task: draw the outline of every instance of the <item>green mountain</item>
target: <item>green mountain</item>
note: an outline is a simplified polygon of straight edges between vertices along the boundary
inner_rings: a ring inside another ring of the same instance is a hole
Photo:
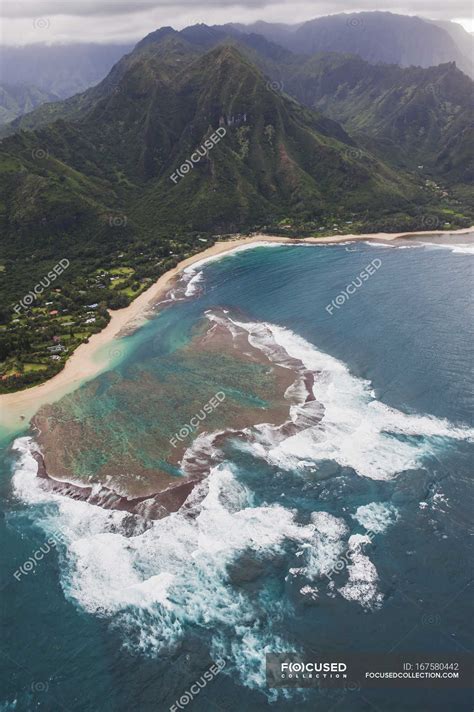
[[[296,53],[311,55],[315,53],[328,51],[355,54],[372,63],[396,64],[403,67],[415,66],[428,67],[453,61],[467,74],[474,76],[472,38],[461,26],[454,23],[436,23],[415,16],[411,17],[387,12],[371,12],[343,13],[317,18],[298,25],[285,25],[260,22],[250,25],[232,25],[241,32],[257,33]]]
[[[37,87],[30,85],[17,85],[2,83],[0,86],[0,126],[12,121],[22,115],[30,112],[36,107],[47,102],[52,102],[57,101],[59,97],[53,93],[42,90]]]
[[[237,47],[272,80],[273,86],[340,123],[361,145],[395,167],[413,171],[422,165],[424,174],[451,184],[473,183],[474,144],[472,118],[474,99],[474,82],[451,62],[434,67],[402,67],[392,64],[372,64],[355,55],[320,52],[307,58],[292,52],[258,34],[243,34],[234,28],[208,28],[201,25],[188,28],[180,33],[196,48],[213,46],[224,40],[231,41],[225,33],[234,32],[233,40]],[[457,29],[472,41],[461,27],[451,23],[444,23]],[[369,13],[371,20],[380,18],[381,13]],[[389,14],[390,22],[398,18]],[[428,31],[433,30],[428,22]]]
[[[237,31],[233,40],[238,48],[271,79],[275,87],[342,124],[348,133],[368,150],[398,168],[412,171],[423,165],[423,174],[450,184],[473,183],[474,144],[472,118],[474,103],[474,83],[451,62],[434,67],[403,67],[386,64],[372,64],[355,55],[321,52],[306,59],[259,35],[251,34],[245,36]],[[210,46],[222,40],[229,28],[220,29],[195,26],[180,33],[197,47],[204,44]]]
[[[117,247],[170,235],[248,229],[286,219],[325,225],[328,220],[384,217],[412,211],[415,200],[426,201],[425,194],[412,177],[395,172],[369,153],[358,148],[339,124],[304,107],[273,89],[271,83],[234,47],[224,45],[202,55],[189,48],[187,41],[172,35],[155,42],[145,42],[131,55],[123,59],[99,86],[63,103],[68,119],[59,119],[32,132],[22,131],[3,140],[0,147],[0,185],[3,201],[0,219],[3,253],[8,260],[35,257],[35,268],[40,269],[42,256],[70,255],[103,254],[103,243]],[[171,177],[219,127],[227,134],[200,159],[187,174],[174,181]],[[14,283],[6,280],[5,287],[20,295],[26,286],[21,279]],[[125,215],[127,224],[117,231],[112,215]]]
[[[150,35],[116,65],[107,78],[97,86],[60,104],[47,105],[29,115],[41,126],[45,111],[60,117],[32,132],[21,131],[1,142],[0,184],[5,201],[1,220],[4,248],[9,255],[65,244],[73,251],[81,249],[91,230],[109,235],[108,218],[117,211],[127,216],[127,234],[141,239],[172,230],[184,234],[197,231],[211,232],[251,228],[289,218],[320,225],[334,219],[373,219],[413,213],[430,198],[416,175],[393,170],[361,142],[356,143],[337,121],[304,107],[282,92],[258,70],[249,57],[275,62],[272,54],[286,51],[254,39],[239,49],[226,43],[206,53],[207,45],[217,40],[211,29],[199,46],[192,34],[202,37],[202,30],[187,32],[188,40],[168,27]],[[375,81],[387,87],[386,106],[395,109],[401,80],[409,70],[369,66],[354,58],[312,58],[303,64],[282,63],[290,91],[304,101],[346,121],[349,128],[364,136],[379,129],[385,140],[393,123],[393,140],[399,140],[404,129],[387,117],[389,110],[369,111]],[[452,152],[446,142],[436,161],[457,171],[456,158],[463,153],[463,139],[455,127],[463,124],[463,114],[459,112],[452,130]],[[194,165],[189,158],[220,126],[226,135]],[[417,74],[413,69],[413,84],[427,102],[432,100]],[[171,178],[186,160],[193,170],[175,180]],[[403,121],[414,124],[412,139],[416,139],[418,127],[408,113]],[[460,85],[468,79],[458,72]],[[454,67],[445,70],[458,76]],[[449,78],[439,85],[444,90]]]
[[[131,54],[124,56],[99,85],[65,101],[43,106],[15,123],[14,127],[37,127],[33,134],[21,132],[2,142],[7,177],[4,225],[6,238],[19,231],[24,245],[28,245],[32,219],[47,227],[49,242],[62,233],[71,205],[75,206],[72,229],[80,234],[84,224],[96,220],[99,228],[112,210],[127,212],[130,231],[156,233],[156,224],[182,232],[242,229],[287,218],[316,222],[344,214],[349,217],[409,213],[429,199],[417,173],[419,164],[455,183],[468,182],[472,176],[471,128],[472,82],[451,64],[428,69],[369,64],[357,57],[327,54],[302,59],[257,35],[227,37],[222,30],[201,25],[178,32],[165,27],[144,38]],[[220,125],[227,131],[225,139],[196,164],[186,178],[174,182],[169,178]],[[18,197],[33,186],[26,213]],[[30,156],[48,154],[40,164]],[[180,206],[184,200],[187,206],[184,219]]]
[[[258,51],[266,51],[270,45],[277,43],[281,53],[284,47],[298,54],[312,55],[316,52],[325,51],[356,54],[370,62],[427,67],[454,61],[460,69],[470,76],[474,75],[473,61],[474,43],[473,37],[455,22],[438,22],[384,12],[366,12],[347,14],[331,15],[295,25],[275,24],[260,22],[249,25],[232,24],[210,27],[202,25],[186,28],[179,33],[168,27],[152,33],[141,43],[155,43],[167,34],[174,33],[202,50],[211,48],[226,38],[234,37],[247,46],[260,44]],[[0,82],[19,89],[27,85],[35,88],[30,101],[21,102],[15,111],[0,112],[0,125],[30,111],[38,104],[67,98],[100,82],[113,65],[133,49],[130,45],[78,44],[64,45],[29,45],[22,47],[3,47],[1,51]],[[45,120],[50,121],[57,113],[49,106],[44,113]],[[264,48],[263,39],[271,40]],[[15,102],[7,99],[8,106]]]
[[[338,122],[297,102],[259,70],[252,60],[273,64],[284,50],[254,37],[241,46],[236,39],[208,50],[217,38],[199,30],[184,36],[167,28],[144,39],[131,54],[121,59],[102,83],[73,98],[35,110],[28,119],[38,127],[32,131],[20,130],[0,142],[0,275],[0,323],[9,325],[0,334],[0,374],[7,379],[1,388],[12,389],[46,378],[63,365],[66,351],[54,363],[48,349],[54,336],[73,349],[108,320],[106,309],[124,306],[179,259],[199,250],[218,233],[264,229],[297,235],[349,230],[416,229],[440,220],[455,225],[467,225],[472,214],[458,203],[454,208],[416,173],[393,168],[351,137]],[[18,303],[64,257],[69,263],[67,277],[56,283],[60,290],[18,308]]]
[[[474,136],[472,122],[474,103],[473,81],[451,63],[425,69],[417,67],[403,68],[393,65],[372,65],[357,57],[329,53],[315,55],[303,63],[287,63],[283,73],[285,89],[302,102],[341,122],[348,131],[368,148],[392,163],[406,169],[413,169],[422,164],[424,170],[447,181],[470,183],[474,178]],[[276,76],[283,76],[280,68],[274,70]]]
[[[154,33],[157,41],[147,43],[146,39],[137,45],[134,52],[123,56],[113,67],[107,76],[99,84],[69,98],[37,107],[35,110],[19,117],[8,126],[3,127],[1,132],[3,136],[14,133],[20,129],[35,129],[51,123],[57,119],[70,119],[76,121],[87,115],[97,102],[116,91],[123,76],[128,71],[145,56],[149,56],[151,61],[155,62],[155,71],[171,76],[175,72],[180,71],[182,62],[187,63],[202,52],[197,50],[193,52],[191,45],[170,41],[173,36],[179,39],[179,34],[170,28],[165,28]]]
[[[410,182],[401,178],[373,157],[360,155],[354,143],[338,124],[308,110],[273,90],[261,73],[234,48],[225,46],[212,51],[193,63],[186,72],[176,77],[170,100],[166,102],[167,115],[160,111],[160,121],[154,112],[153,142],[142,161],[153,180],[145,194],[139,215],[144,223],[144,218],[174,223],[178,205],[187,204],[186,217],[180,219],[187,229],[237,229],[289,215],[306,220],[319,220],[325,215],[366,211],[378,201],[395,209],[406,206]],[[227,131],[220,144],[183,179],[175,185],[169,177],[193,152],[218,125]],[[163,146],[168,140],[169,154],[164,156]],[[158,126],[161,135],[155,143]]]
[[[317,219],[325,215],[408,210],[416,187],[412,179],[396,173],[368,153],[362,154],[340,125],[276,92],[261,73],[233,47],[223,46],[201,56],[188,49],[184,40],[170,36],[157,44],[149,42],[138,47],[136,52],[120,62],[103,84],[64,104],[70,115],[32,133],[22,132],[3,141],[2,150],[8,183],[4,228],[6,236],[22,233],[24,246],[29,243],[32,220],[46,226],[50,241],[72,223],[75,232],[94,216],[98,220],[115,208],[130,214],[138,229],[154,231],[157,223],[187,230],[207,230],[249,227],[277,216],[293,215],[305,219]],[[176,186],[169,176],[221,125],[228,135]],[[183,220],[182,201],[188,206]]]
[[[49,123],[56,118],[77,119],[86,115],[96,103],[116,89],[124,73],[147,56],[157,72],[165,74],[169,78],[207,51],[223,43],[232,44],[253,64],[272,80],[272,86],[292,96],[302,103],[325,114],[341,124],[367,150],[397,168],[414,171],[421,165],[424,175],[452,184],[471,182],[473,169],[472,111],[474,94],[472,82],[451,63],[424,69],[417,67],[402,68],[396,65],[372,64],[355,55],[323,53],[304,58],[257,34],[245,33],[233,26],[211,27],[200,24],[177,32],[169,27],[159,29],[142,40],[131,54],[121,59],[101,84],[64,102],[48,104],[18,119],[5,129],[4,134],[23,128],[34,128]],[[371,20],[381,21],[386,13],[369,13]],[[441,29],[430,23],[425,23],[430,31]],[[398,21],[399,17],[388,14],[390,22]],[[255,29],[265,29],[265,23],[258,23]],[[282,32],[285,26],[271,27]],[[401,18],[405,21],[417,18]]]

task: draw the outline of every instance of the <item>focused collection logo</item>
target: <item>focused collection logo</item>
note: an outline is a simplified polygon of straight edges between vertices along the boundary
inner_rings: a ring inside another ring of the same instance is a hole
[[[266,679],[269,688],[303,688],[340,689],[349,694],[365,689],[380,689],[390,686],[400,689],[408,689],[428,687],[453,688],[465,686],[468,679],[472,679],[473,667],[472,654],[430,654],[401,652],[397,653],[379,653],[352,652],[342,654],[343,660],[334,658],[334,653],[323,654],[313,652],[318,658],[305,658],[303,653],[266,653]]]
[[[329,676],[346,677],[347,665],[342,662],[319,662],[315,661],[305,662],[292,662],[286,661],[280,663],[280,669],[281,679],[290,679],[294,678],[298,679],[300,676],[304,678],[310,679],[314,676],[319,677],[320,675],[325,677]]]

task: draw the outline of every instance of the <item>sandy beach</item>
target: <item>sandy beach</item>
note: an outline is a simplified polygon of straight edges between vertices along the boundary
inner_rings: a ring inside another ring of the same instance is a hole
[[[164,296],[175,280],[186,268],[196,263],[236,249],[242,246],[260,242],[318,244],[334,243],[361,240],[391,241],[400,238],[439,235],[460,235],[472,232],[473,227],[454,231],[426,231],[407,233],[385,233],[354,235],[339,235],[299,239],[258,234],[243,238],[239,237],[220,242],[184,260],[163,275],[151,286],[124,309],[110,312],[111,320],[105,329],[91,337],[88,342],[79,346],[66,363],[64,369],[48,381],[40,385],[18,392],[0,395],[0,426],[8,431],[18,430],[27,423],[42,405],[56,401],[66,394],[71,392],[83,383],[111,367],[121,355],[120,347],[112,342],[130,332],[145,321],[153,306]],[[109,349],[103,348],[109,344]]]

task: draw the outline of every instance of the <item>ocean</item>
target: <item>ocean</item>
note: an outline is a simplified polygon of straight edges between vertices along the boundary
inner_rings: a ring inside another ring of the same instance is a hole
[[[369,712],[472,711],[472,692],[465,689],[269,689],[265,679],[265,653],[292,653],[308,656],[356,653],[456,654],[472,650],[472,467],[474,443],[472,364],[472,237],[426,237],[393,243],[359,242],[322,245],[261,245],[191,266],[149,323],[112,345],[115,366],[63,399],[42,417],[55,420],[60,435],[49,447],[64,468],[94,487],[119,482],[123,492],[146,493],[152,483],[199,473],[199,480],[184,508],[158,520],[138,521],[127,511],[113,511],[41,489],[36,478],[36,431],[21,431],[1,442],[1,571],[0,710],[108,712],[177,710]],[[203,677],[218,660],[220,671]]]

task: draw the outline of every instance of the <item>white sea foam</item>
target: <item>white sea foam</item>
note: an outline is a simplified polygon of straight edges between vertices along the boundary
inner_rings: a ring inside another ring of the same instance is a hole
[[[474,244],[464,243],[454,243],[450,242],[444,243],[440,243],[422,242],[421,244],[425,247],[434,249],[438,249],[447,250],[455,254],[474,255]]]
[[[121,628],[130,647],[149,654],[173,650],[191,625],[212,632],[211,646],[226,650],[245,685],[257,685],[263,674],[256,661],[255,650],[267,645],[274,650],[286,648],[273,629],[271,615],[262,626],[258,611],[269,606],[263,591],[250,598],[229,583],[228,567],[250,551],[255,558],[281,555],[284,547],[295,546],[303,597],[317,587],[319,597],[331,586],[326,579],[344,556],[349,563],[338,576],[346,576],[331,591],[365,607],[380,606],[381,599],[375,567],[362,547],[363,539],[350,537],[349,523],[324,512],[313,513],[309,524],[297,524],[294,512],[280,505],[255,506],[252,493],[238,483],[229,467],[218,466],[196,491],[195,517],[179,512],[157,522],[141,535],[131,537],[119,532],[127,513],[108,511],[40,490],[35,479],[36,465],[30,449],[33,443],[25,438],[15,441],[22,458],[14,479],[15,491],[26,501],[41,508],[40,520],[48,531],[63,531],[68,545],[62,555],[62,587],[69,598],[91,613],[108,617]],[[388,478],[409,464],[416,465],[429,447],[419,437],[413,442],[397,439],[396,434],[467,438],[470,432],[438,419],[401,413],[374,400],[369,383],[353,376],[344,364],[320,351],[288,330],[268,324],[234,324],[247,330],[252,343],[265,351],[274,360],[294,367],[296,361],[315,373],[315,397],[325,408],[320,422],[272,447],[264,443],[272,437],[269,429],[259,446],[262,457],[294,467],[328,458],[353,467],[363,476]],[[354,516],[358,523],[378,533],[396,520],[396,512],[387,505],[374,503],[358,508]],[[275,620],[281,617],[289,602],[276,601]],[[289,395],[296,400],[300,394],[297,389]]]
[[[228,251],[207,257],[197,261],[182,270],[182,274],[180,284],[185,285],[184,297],[194,297],[199,291],[199,286],[202,282],[204,278],[203,267],[226,258],[231,258],[242,252],[259,248],[273,248],[293,246],[292,243],[285,243],[260,241],[254,243],[239,245]],[[177,300],[176,290],[172,290],[171,294],[171,298]],[[314,247],[314,244],[307,244],[306,246]]]
[[[397,245],[389,242],[377,242],[372,240],[371,240],[364,241],[364,244],[373,247],[390,248],[394,249],[398,246]]]
[[[372,240],[364,241],[364,244],[373,247],[381,248],[404,249],[418,249],[423,248],[432,249],[447,250],[455,254],[474,255],[474,244],[466,242],[455,243],[451,241],[447,242],[431,242],[412,238],[410,244],[401,244],[400,240],[394,240],[390,242],[379,242]]]
[[[350,531],[345,521],[326,512],[315,512],[311,515],[312,529],[312,536],[304,542],[301,551],[303,561],[306,565],[295,570],[298,576],[305,576],[309,582],[300,589],[300,593],[312,601],[319,597],[319,587],[313,585],[316,581],[328,586],[329,591],[337,592],[345,598],[367,609],[375,608],[381,605],[383,597],[378,588],[378,576],[376,568],[362,547],[372,542],[369,536],[357,534],[349,536]],[[340,574],[346,577],[346,583],[336,589],[334,578]]]
[[[203,272],[201,271],[193,275],[187,284],[185,292],[185,297],[191,297],[195,295],[195,294],[199,292],[199,287],[203,280]]]
[[[370,538],[350,534],[349,523],[326,512],[314,512],[308,525],[298,524],[293,511],[280,505],[255,505],[253,494],[238,482],[229,466],[219,465],[194,493],[196,505],[193,517],[182,511],[156,522],[143,534],[129,537],[120,531],[127,513],[108,511],[41,490],[36,479],[36,462],[30,452],[35,443],[24,437],[14,443],[21,456],[13,482],[16,493],[39,510],[38,519],[47,532],[62,530],[68,545],[61,553],[61,582],[66,595],[89,613],[109,617],[115,626],[119,626],[130,648],[154,655],[174,649],[191,625],[211,634],[211,648],[230,660],[229,670],[236,669],[244,685],[260,687],[264,679],[261,650],[287,650],[287,644],[274,630],[272,621],[280,619],[290,604],[285,600],[270,602],[264,585],[251,598],[229,581],[229,567],[251,552],[253,558],[272,558],[294,545],[298,562],[301,596],[322,596],[326,586],[350,601],[369,608],[382,604],[376,569],[363,548]],[[251,343],[265,351],[272,360],[294,368],[295,360],[315,375],[314,393],[324,408],[321,422],[271,447],[271,431],[267,429],[258,444],[260,454],[271,461],[293,467],[329,458],[354,468],[359,474],[377,479],[391,477],[404,468],[417,465],[430,446],[424,439],[431,437],[472,438],[472,432],[435,418],[401,413],[375,400],[369,383],[353,376],[343,363],[323,353],[291,331],[268,324],[233,322],[248,332]],[[391,505],[372,503],[358,508],[353,516],[358,523],[378,534],[396,521],[397,512]],[[343,585],[325,581],[342,557],[347,558],[347,567],[338,575],[347,577]],[[396,435],[422,435],[412,442],[398,439]],[[288,394],[291,401],[304,394],[297,387]],[[262,624],[259,610],[271,610]]]
[[[393,504],[380,502],[372,502],[372,503],[358,507],[353,517],[356,521],[368,531],[378,534],[385,532],[388,528],[398,520],[399,516],[398,510]]]
[[[47,533],[61,530],[66,545],[61,548],[61,583],[67,597],[89,613],[104,617],[120,630],[129,649],[153,656],[175,650],[189,627],[200,628],[209,636],[212,654],[220,653],[229,663],[226,669],[239,675],[244,685],[261,688],[264,683],[263,650],[284,651],[289,645],[275,632],[273,623],[292,610],[289,601],[275,598],[263,583],[251,597],[229,581],[229,565],[237,566],[241,556],[267,560],[280,555],[289,547],[303,552],[302,573],[306,578],[312,598],[317,593],[312,580],[330,570],[344,549],[349,530],[344,521],[324,512],[314,512],[309,523],[303,524],[296,522],[296,512],[280,505],[255,505],[253,494],[237,480],[229,466],[219,465],[191,496],[196,504],[193,515],[182,511],[155,522],[147,531],[135,536],[127,536],[122,528],[127,513],[109,511],[42,490],[35,477],[36,463],[31,453],[31,441],[23,437],[14,444],[22,456],[13,478],[14,491],[35,509],[35,518]],[[364,588],[362,605],[368,605],[368,595]],[[351,600],[357,601],[354,589]]]
[[[333,570],[344,551],[344,539],[347,535],[349,531],[344,521],[326,512],[318,512],[312,514],[311,518],[314,525],[313,536],[310,543],[304,549],[304,558],[306,565],[305,572],[309,579],[313,580],[321,576],[329,574]]]
[[[202,269],[203,267],[220,260],[234,256],[239,253],[261,247],[271,248],[285,246],[286,243],[266,242],[262,241],[242,245],[238,245],[230,250],[207,257],[197,261],[183,269],[183,275],[193,275]]]
[[[431,501],[431,507],[434,511],[447,512],[449,508],[449,501],[445,494],[439,490],[433,494]]]
[[[298,360],[307,370],[312,371],[315,379],[313,389],[317,401],[323,406],[324,412],[320,422],[274,444],[262,443],[265,450],[265,457],[271,464],[287,469],[296,469],[318,461],[333,460],[344,466],[351,467],[360,475],[375,479],[389,479],[402,471],[419,467],[432,448],[429,438],[474,439],[474,429],[454,425],[446,420],[427,415],[406,414],[375,399],[370,382],[352,375],[344,363],[321,351],[304,339],[286,328],[267,323],[244,322],[233,320],[234,324],[248,331],[250,343],[264,352],[273,361],[286,367]],[[262,457],[262,447],[258,454]]]
[[[278,247],[279,243],[258,242],[247,245],[241,245],[237,246],[231,250],[202,259],[195,262],[182,270],[182,274],[177,289],[173,289],[170,293],[170,298],[174,300],[179,300],[183,296],[187,298],[194,297],[199,293],[204,277],[203,267],[226,258],[230,258],[243,251],[260,247]]]
[[[307,584],[300,589],[300,593],[302,596],[307,598],[311,600],[317,600],[319,597],[318,592],[318,588],[316,587],[311,587],[311,586]]]
[[[370,543],[369,537],[365,535],[354,534],[349,539],[348,557],[350,561],[347,567],[349,576],[346,584],[338,589],[340,594],[350,601],[356,601],[366,608],[372,608],[381,606],[383,598],[377,587],[378,575],[375,567],[363,550],[363,546]]]
[[[309,524],[299,524],[293,511],[279,505],[255,505],[252,493],[239,483],[228,466],[218,466],[196,492],[195,517],[181,511],[157,522],[142,534],[130,537],[120,532],[127,513],[109,511],[40,490],[36,476],[37,465],[30,451],[35,443],[24,437],[14,443],[21,456],[13,481],[15,493],[34,508],[45,531],[63,531],[68,546],[61,554],[61,581],[65,594],[85,611],[110,618],[122,631],[130,648],[154,655],[174,649],[191,625],[211,634],[211,651],[228,659],[246,685],[260,688],[264,679],[262,650],[288,651],[288,643],[274,631],[273,620],[279,620],[290,604],[284,600],[269,602],[265,589],[250,597],[229,582],[229,567],[249,551],[255,559],[279,556],[285,547],[295,545],[302,575],[309,580],[299,589],[302,595],[324,595],[319,582],[348,550],[351,554],[346,583],[335,590],[347,599],[368,608],[381,604],[376,568],[362,548],[368,537],[350,536],[349,522],[324,512],[313,513]],[[328,458],[353,468],[361,475],[381,479],[390,477],[409,466],[417,466],[430,446],[418,438],[415,442],[400,441],[395,435],[462,438],[472,437],[472,432],[433,417],[404,414],[375,400],[369,383],[352,375],[343,363],[327,355],[288,330],[271,324],[234,323],[248,331],[251,342],[266,352],[271,359],[285,365],[296,359],[315,374],[314,396],[325,406],[321,422],[273,447],[259,444],[261,455],[273,462],[291,467]],[[359,523],[375,531],[387,524],[388,512],[375,503],[358,508],[354,516]],[[290,401],[304,395],[303,389],[296,387],[287,393]],[[397,516],[390,510],[390,524]],[[263,622],[259,612],[268,611]]]
[[[465,254],[474,255],[474,245],[455,245],[457,246],[453,246],[452,252],[456,254]]]
[[[51,502],[57,505],[43,516],[42,523],[46,530],[61,529],[67,542],[67,554],[62,572],[62,582],[65,593],[85,610],[98,615],[119,616],[123,626],[130,628],[138,615],[143,628],[140,634],[139,648],[154,653],[177,642],[187,624],[218,629],[222,626],[241,630],[236,639],[243,641],[256,617],[252,601],[228,585],[227,566],[241,553],[248,551],[268,556],[279,551],[287,539],[301,541],[313,534],[294,522],[294,512],[279,506],[251,507],[251,493],[237,483],[229,468],[217,468],[203,485],[207,492],[199,507],[199,514],[193,518],[177,513],[155,523],[153,527],[139,536],[129,537],[117,532],[117,527],[127,514],[106,511],[88,504],[43,492],[34,481],[35,463],[24,442],[17,442],[17,447],[24,450],[14,478],[14,491],[31,504]],[[142,620],[137,611],[153,611],[153,617]],[[168,627],[157,635],[155,626]]]

